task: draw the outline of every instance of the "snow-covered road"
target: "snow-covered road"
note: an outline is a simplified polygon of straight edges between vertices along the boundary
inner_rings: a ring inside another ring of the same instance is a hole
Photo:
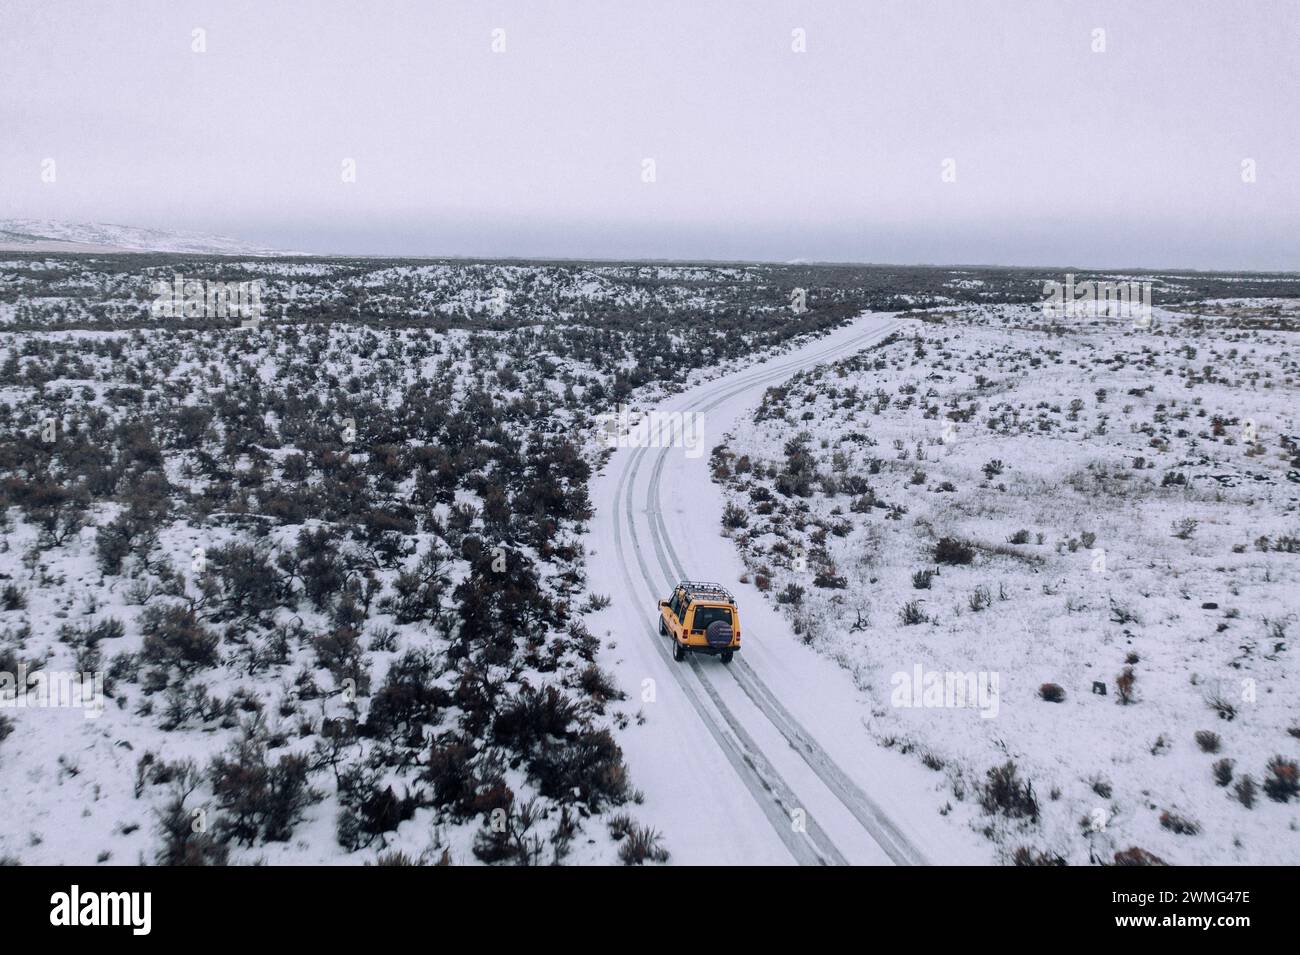
[[[675,862],[691,864],[865,864],[988,863],[992,851],[964,826],[939,814],[945,802],[935,775],[913,760],[876,746],[861,723],[869,704],[845,671],[798,642],[774,607],[751,585],[738,583],[744,568],[733,544],[721,535],[722,495],[710,479],[708,450],[758,403],[765,389],[803,369],[853,353],[883,339],[901,324],[890,316],[864,315],[849,325],[802,347],[676,395],[657,410],[703,412],[705,453],[692,457],[682,448],[618,448],[592,489],[596,511],[589,539],[591,588],[613,599],[593,624],[614,643],[601,660],[638,702],[646,721],[620,735],[636,785],[646,793],[640,816],[662,832]],[[682,578],[718,580],[737,594],[744,647],[730,667],[713,658],[690,656],[685,663],[672,662],[669,642],[657,632],[657,603]]]

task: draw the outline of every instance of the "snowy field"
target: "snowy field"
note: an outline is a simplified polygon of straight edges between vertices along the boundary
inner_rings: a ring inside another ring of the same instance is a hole
[[[1034,306],[984,306],[920,314],[886,344],[804,373],[769,391],[755,415],[728,435],[712,462],[729,500],[722,527],[743,556],[747,572],[803,642],[849,671],[862,692],[860,720],[879,744],[911,755],[941,778],[952,802],[981,808],[969,824],[991,840],[1003,861],[1081,864],[1156,857],[1170,863],[1278,864],[1300,859],[1300,672],[1294,644],[1300,621],[1300,425],[1297,421],[1300,312],[1291,300],[1246,300],[1157,310],[1150,330],[1107,318],[1050,321]]]
[[[1295,310],[1288,276],[1150,278],[1169,299],[1142,333],[1102,318],[1052,323],[1025,300],[1041,301],[1042,281],[1020,270],[12,255],[0,275],[0,674],[92,675],[93,719],[79,706],[0,708],[0,860],[22,863],[965,863],[1110,860],[1133,846],[1172,862],[1279,860],[1293,852],[1296,705],[1289,639],[1296,626]],[[673,664],[651,625],[656,599],[684,575],[723,578],[740,597],[748,642],[735,664]],[[174,275],[266,282],[266,320],[251,330],[220,318],[157,320],[149,314],[151,281]],[[597,433],[605,416],[704,407],[702,447],[607,450]],[[893,707],[894,674],[971,673],[976,707]],[[990,787],[989,770],[1011,763],[1017,774]],[[708,791],[708,811],[682,800]]]
[[[673,315],[672,306],[750,282],[741,269],[651,270],[663,289],[623,303],[620,316],[566,323],[541,293],[528,310],[507,302],[498,317],[433,329],[410,320],[324,321],[320,302],[354,294],[375,276],[384,290],[366,312],[400,300],[404,316],[424,314],[425,293],[396,273],[344,266],[346,293],[331,263],[238,263],[236,277],[274,273],[283,302],[309,287],[307,318],[242,331],[234,321],[149,322],[146,271],[137,260],[17,259],[3,272],[6,315],[26,327],[0,333],[0,633],[0,701],[13,705],[20,673],[55,681],[97,673],[96,707],[4,705],[0,710],[0,860],[27,864],[248,863],[615,863],[669,858],[637,807],[644,797],[618,743],[637,709],[595,661],[600,642],[583,621],[595,611],[582,538],[591,513],[587,481],[602,459],[593,418],[620,403],[649,403],[692,382],[715,378],[843,320],[852,310],[779,314],[786,293],[767,284],[763,309],[701,323],[694,308]],[[409,268],[428,281],[492,304],[497,280],[540,288],[559,275],[571,291],[582,269],[469,264]],[[604,293],[596,286],[572,300],[593,308]],[[212,265],[200,260],[167,266],[192,275]],[[118,317],[144,326],[116,329]]]

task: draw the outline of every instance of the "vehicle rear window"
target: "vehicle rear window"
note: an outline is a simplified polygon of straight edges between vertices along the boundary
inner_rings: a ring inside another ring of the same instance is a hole
[[[695,612],[693,629],[706,629],[712,623],[716,621],[722,621],[732,626],[732,615],[730,609],[718,607],[698,607]]]

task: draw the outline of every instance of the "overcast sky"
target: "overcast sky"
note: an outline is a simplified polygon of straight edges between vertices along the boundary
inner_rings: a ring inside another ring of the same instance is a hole
[[[203,2],[0,0],[0,214],[219,232],[286,249],[346,253],[639,257],[1283,269],[1300,269],[1300,10],[1298,2],[1144,2],[720,0],[420,0]],[[55,182],[41,180],[46,159],[54,159]],[[1244,160],[1254,160],[1255,182],[1243,182]],[[346,159],[355,161],[355,182],[342,181]]]

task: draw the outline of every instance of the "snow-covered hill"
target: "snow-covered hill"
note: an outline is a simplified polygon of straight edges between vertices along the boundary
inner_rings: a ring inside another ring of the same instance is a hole
[[[262,255],[285,254],[281,251],[258,247],[238,239],[205,233],[153,229],[102,223],[71,223],[58,220],[16,219],[0,219],[0,250],[11,251],[128,252],[166,252],[231,255]]]

